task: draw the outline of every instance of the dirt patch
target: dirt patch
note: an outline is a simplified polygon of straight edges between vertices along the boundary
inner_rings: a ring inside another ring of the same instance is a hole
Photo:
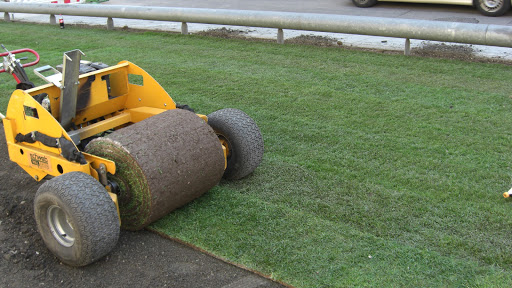
[[[415,56],[445,59],[453,59],[471,62],[494,63],[499,63],[512,65],[512,60],[482,57],[475,54],[476,50],[473,45],[459,44],[433,43],[427,41],[423,41],[420,46],[411,49],[411,55]],[[285,44],[306,45],[346,49],[372,52],[386,54],[403,55],[403,51],[372,48],[364,48],[346,45],[340,40],[332,37],[313,35],[301,35],[296,37],[285,39]],[[224,27],[217,29],[212,29],[195,33],[197,35],[222,38],[227,39],[242,39],[252,41],[270,42],[275,43],[276,39],[265,39],[250,37],[246,35],[252,31],[229,29]]]
[[[203,36],[207,36],[221,38],[230,39],[234,38],[243,39],[248,39],[247,34],[250,32],[241,30],[227,28],[225,27],[221,27],[223,28],[214,29],[210,29],[205,31],[201,31],[193,34]]]
[[[287,39],[285,41],[286,45],[287,44],[310,45],[322,47],[338,47],[343,45],[342,41],[331,37],[311,35],[301,35],[293,38]]]
[[[411,51],[411,55],[423,57],[437,58],[444,59],[453,59],[470,62],[489,63],[497,63],[509,65],[512,65],[512,60],[510,60],[499,58],[492,58],[484,57],[476,55],[477,52],[481,52],[473,45],[465,44],[457,44],[435,43],[424,41],[420,47],[412,48]]]
[[[443,43],[434,43],[422,42],[421,46],[416,48],[411,49],[411,54],[413,55],[427,57],[442,58],[455,59],[467,61],[475,61],[477,57],[473,54],[476,52],[472,45],[450,45]]]
[[[0,125],[0,176],[1,180],[0,193],[0,240],[1,244],[0,249],[2,256],[0,260],[3,264],[9,263],[20,269],[39,270],[44,268],[45,264],[41,256],[41,251],[45,248],[42,241],[37,241],[39,235],[35,227],[35,222],[32,207],[33,197],[39,185],[36,181],[9,160],[6,148],[3,125]]]
[[[277,41],[274,39],[267,39],[249,36],[248,34],[254,31],[245,31],[223,27],[216,29],[211,29],[194,33],[196,35],[229,39],[242,39],[252,41],[270,42],[274,43]],[[308,45],[323,47],[337,47],[342,45],[341,41],[331,37],[311,35],[301,35],[296,37],[288,39],[285,39],[285,44]]]

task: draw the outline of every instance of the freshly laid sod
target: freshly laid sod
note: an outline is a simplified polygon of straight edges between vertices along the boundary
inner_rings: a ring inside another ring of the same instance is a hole
[[[218,256],[256,270],[297,287],[512,287],[512,202],[504,199],[501,194],[512,186],[512,67],[498,64],[486,64],[351,51],[341,49],[284,45],[158,33],[140,33],[69,27],[63,30],[50,26],[0,22],[0,41],[10,49],[33,48],[41,54],[41,65],[61,63],[63,52],[79,48],[87,54],[86,59],[114,64],[122,60],[130,60],[146,70],[165,87],[177,102],[188,104],[204,115],[225,107],[239,108],[252,116],[261,128],[265,143],[264,163],[250,176],[240,181],[224,181],[204,196],[153,224],[152,228],[200,247]],[[10,75],[0,74],[0,111],[4,113],[14,82]]]

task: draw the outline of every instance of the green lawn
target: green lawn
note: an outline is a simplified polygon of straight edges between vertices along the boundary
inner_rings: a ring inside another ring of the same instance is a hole
[[[158,33],[140,33],[77,28],[0,22],[0,41],[10,49],[33,48],[41,54],[41,65],[55,65],[62,61],[62,53],[79,47],[88,56],[84,59],[114,64],[122,60],[130,60],[148,71],[178,102],[188,104],[204,115],[227,106],[242,109],[254,118],[261,128],[265,143],[264,162],[251,176],[241,181],[223,182],[201,198],[153,224],[152,228],[191,243],[230,261],[239,263],[297,287],[512,287],[512,216],[512,203],[500,195],[512,186],[512,116],[512,66],[388,55],[331,48],[284,45]],[[0,112],[4,112],[15,81],[5,73],[0,75]]]

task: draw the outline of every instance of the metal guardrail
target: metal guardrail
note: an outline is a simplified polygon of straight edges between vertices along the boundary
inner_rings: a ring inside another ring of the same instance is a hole
[[[427,40],[505,47],[512,47],[512,26],[435,21],[375,17],[326,14],[233,10],[159,7],[143,6],[99,5],[92,4],[81,5],[39,4],[17,3],[0,3],[0,12],[4,12],[4,21],[10,21],[9,13],[50,14],[50,23],[55,23],[55,14],[78,16],[107,17],[107,29],[113,29],[113,18],[152,20],[182,22],[182,34],[188,34],[187,23],[197,23],[272,28],[278,28],[277,39],[278,43],[283,43],[283,29],[339,33],[378,36],[400,38],[406,38],[405,50],[408,55],[410,39]]]

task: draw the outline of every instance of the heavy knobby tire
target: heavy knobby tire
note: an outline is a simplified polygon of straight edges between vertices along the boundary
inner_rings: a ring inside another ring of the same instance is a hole
[[[373,6],[377,4],[377,0],[352,0],[353,4],[358,7],[365,8]]]
[[[227,167],[223,175],[224,179],[240,179],[250,174],[258,167],[262,160],[264,147],[262,135],[259,128],[252,118],[242,111],[237,109],[225,108],[214,112],[208,115],[208,123],[213,129],[223,144],[228,147],[227,163]]]
[[[475,0],[474,4],[477,8],[481,14],[488,16],[500,16],[504,14],[510,10],[511,6],[511,1],[509,0]]]
[[[34,209],[38,230],[49,250],[64,263],[73,266],[84,266],[97,260],[109,253],[115,246],[119,237],[120,227],[116,206],[102,185],[91,176],[80,172],[70,172],[54,178],[41,185],[36,194],[34,201]]]

